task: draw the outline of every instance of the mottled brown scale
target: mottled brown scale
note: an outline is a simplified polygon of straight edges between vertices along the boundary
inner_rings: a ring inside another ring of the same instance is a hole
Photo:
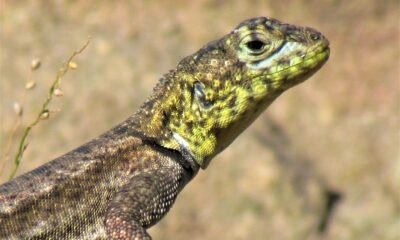
[[[196,174],[200,168],[205,169],[213,157],[227,147],[276,98],[287,89],[305,80],[320,68],[329,56],[328,41],[315,30],[282,23],[274,19],[261,17],[244,21],[230,33],[218,40],[209,43],[194,54],[183,59],[176,68],[164,75],[154,89],[153,93],[136,113],[113,129],[70,152],[32,171],[18,177],[0,186],[0,239],[151,239],[146,230],[165,216],[181,190]]]

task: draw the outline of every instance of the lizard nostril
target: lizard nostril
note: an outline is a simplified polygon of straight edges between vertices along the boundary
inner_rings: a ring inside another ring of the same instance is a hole
[[[311,40],[316,41],[320,40],[321,39],[321,35],[318,33],[312,33],[310,36]]]

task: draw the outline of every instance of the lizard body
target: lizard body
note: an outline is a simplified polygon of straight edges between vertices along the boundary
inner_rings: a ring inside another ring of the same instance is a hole
[[[314,29],[286,24],[271,18],[260,17],[245,21],[224,37],[206,45],[194,54],[183,59],[176,68],[162,77],[150,97],[135,114],[108,132],[72,151],[30,172],[20,176],[0,186],[0,239],[152,239],[145,230],[155,224],[167,213],[181,190],[196,174],[200,168],[205,169],[213,157],[227,147],[276,98],[287,89],[305,80],[319,69],[329,57],[329,42]]]

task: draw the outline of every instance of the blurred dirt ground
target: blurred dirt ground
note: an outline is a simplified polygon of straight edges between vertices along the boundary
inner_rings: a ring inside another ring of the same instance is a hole
[[[34,129],[19,174],[28,171],[76,147],[116,125],[134,112],[148,95],[160,76],[175,66],[180,59],[193,52],[206,43],[222,36],[246,18],[257,16],[271,16],[290,23],[311,26],[321,31],[330,39],[332,52],[329,62],[310,80],[284,94],[244,133],[224,152],[214,159],[207,171],[202,171],[183,191],[169,214],[157,225],[149,230],[155,239],[371,239],[400,239],[400,157],[399,150],[400,10],[398,1],[353,0],[267,1],[64,1],[10,1],[0,0],[0,62],[1,124],[0,135],[2,155],[15,120],[12,104],[26,95],[24,106],[24,120],[31,120],[46,96],[48,87],[62,63],[91,36],[91,44],[77,59],[78,69],[67,74],[62,83],[63,97],[55,100],[51,109],[62,109]],[[341,196],[323,235],[316,234],[323,212],[327,190],[337,191]],[[24,87],[31,61],[39,57],[43,65],[32,75],[38,86],[33,90],[25,93]],[[5,181],[12,166],[11,160],[3,159],[4,168],[0,182]]]

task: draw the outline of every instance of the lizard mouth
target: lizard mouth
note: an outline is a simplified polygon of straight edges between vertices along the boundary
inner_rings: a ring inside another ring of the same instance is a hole
[[[270,69],[271,72],[266,74],[265,75],[268,80],[275,83],[283,81],[290,81],[296,79],[296,83],[300,82],[306,78],[300,76],[311,74],[315,72],[328,60],[330,53],[330,49],[328,44],[321,44],[308,51],[302,56],[294,56],[294,58],[290,60],[290,64],[285,66],[281,66],[278,64]]]
[[[320,65],[323,65],[328,59],[330,54],[330,50],[329,46],[324,46],[316,49],[312,51],[312,53],[307,56],[304,56],[304,57],[303,61],[297,63],[289,66],[281,70],[282,71],[286,71],[292,69],[298,69],[299,71],[303,71],[312,70],[316,67]]]

